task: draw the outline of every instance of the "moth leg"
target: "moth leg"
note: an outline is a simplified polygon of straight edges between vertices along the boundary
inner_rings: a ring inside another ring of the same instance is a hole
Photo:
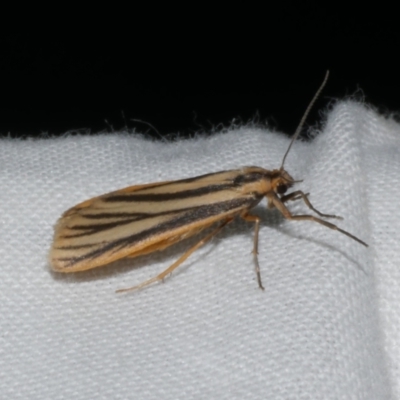
[[[128,288],[124,289],[120,289],[116,291],[118,293],[131,291],[143,288],[153,283],[164,279],[167,275],[171,273],[183,262],[196,250],[202,246],[210,240],[217,234],[229,223],[234,219],[232,218],[228,218],[219,225],[219,226],[193,246],[188,250],[176,261],[170,266],[162,272],[156,276],[145,281],[138,285]]]
[[[316,222],[333,230],[338,231],[354,240],[358,242],[368,248],[368,244],[346,231],[331,223],[324,220],[311,215],[292,215],[283,202],[279,198],[275,193],[272,192],[268,194],[269,201],[271,201],[275,207],[279,210],[286,219],[293,220],[307,220],[311,221]]]
[[[308,198],[309,193],[305,194],[302,190],[298,190],[286,195],[285,195],[280,198],[281,202],[283,203],[287,201],[292,201],[302,199],[309,209],[310,209],[320,216],[326,218],[334,218],[342,220],[343,218],[339,216],[334,215],[324,214],[315,209],[311,203]]]
[[[280,199],[283,202],[291,201],[295,201],[300,199],[303,197],[297,193],[302,191],[294,191],[294,192],[284,195],[281,196]],[[308,197],[310,193],[306,193],[304,194],[308,199]]]
[[[259,285],[260,289],[265,290],[262,284],[260,269],[259,263],[258,260],[258,242],[259,232],[260,218],[257,216],[249,214],[248,215],[246,211],[241,214],[241,218],[248,222],[254,222],[255,231],[254,233],[254,237],[253,254],[255,263],[257,280]]]

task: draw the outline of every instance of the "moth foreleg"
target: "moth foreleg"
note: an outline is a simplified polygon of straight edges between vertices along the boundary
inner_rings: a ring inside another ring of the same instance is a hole
[[[269,193],[268,196],[269,200],[282,214],[286,219],[293,220],[307,220],[319,223],[320,224],[333,230],[336,230],[358,242],[366,247],[369,246],[365,242],[348,232],[329,222],[317,217],[310,215],[292,215],[280,198],[274,193]],[[306,203],[306,205],[308,200],[305,195],[301,196]],[[317,211],[311,206],[310,208],[314,211]]]
[[[302,199],[309,209],[310,209],[320,216],[326,218],[334,218],[342,220],[343,218],[339,216],[326,214],[320,212],[316,209],[315,209],[308,198],[309,193],[305,194],[302,190],[298,190],[283,196],[280,198],[281,202],[293,201],[297,200]]]

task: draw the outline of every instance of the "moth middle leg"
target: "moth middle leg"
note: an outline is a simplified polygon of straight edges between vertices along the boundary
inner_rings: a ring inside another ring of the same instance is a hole
[[[255,267],[258,284],[260,288],[260,289],[265,290],[262,284],[260,269],[258,258],[258,244],[259,232],[260,218],[257,216],[250,214],[249,215],[247,210],[241,214],[240,217],[246,221],[249,222],[254,222],[255,231],[254,234],[253,254],[255,263]]]

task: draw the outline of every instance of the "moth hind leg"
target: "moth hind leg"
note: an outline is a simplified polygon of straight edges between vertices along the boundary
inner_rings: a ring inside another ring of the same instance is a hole
[[[120,293],[141,289],[151,284],[162,280],[171,273],[183,263],[192,253],[205,244],[210,240],[217,234],[229,223],[234,219],[232,218],[228,218],[219,225],[219,226],[210,233],[203,238],[188,250],[176,261],[173,264],[156,276],[147,280],[143,282],[138,285],[128,288],[118,290],[115,292]],[[177,242],[178,240],[174,241]]]

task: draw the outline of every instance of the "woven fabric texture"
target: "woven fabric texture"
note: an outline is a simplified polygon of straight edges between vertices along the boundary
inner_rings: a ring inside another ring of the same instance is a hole
[[[400,125],[352,101],[336,104],[329,114],[323,131],[311,142],[295,142],[284,168],[296,179],[304,179],[294,187],[310,193],[310,199],[319,211],[344,216],[339,226],[366,241],[371,247],[366,248],[340,233],[311,222],[286,221],[278,212],[266,210],[264,201],[254,210],[262,219],[259,241],[259,259],[265,292],[258,289],[252,257],[253,226],[243,221],[236,221],[194,254],[166,281],[133,293],[115,294],[116,289],[132,286],[158,273],[179,257],[196,239],[180,243],[165,251],[75,274],[51,273],[47,259],[56,220],[66,209],[86,199],[130,185],[177,179],[249,165],[257,165],[269,169],[278,168],[290,140],[283,135],[249,127],[243,127],[209,137],[168,143],[154,142],[124,132],[92,136],[67,136],[55,139],[27,140],[2,139],[0,143],[0,392],[2,398],[17,399],[320,399],[379,399],[400,398],[400,267],[399,261],[400,225],[399,199],[400,193]],[[288,205],[294,213],[309,213],[307,207],[299,201]]]

